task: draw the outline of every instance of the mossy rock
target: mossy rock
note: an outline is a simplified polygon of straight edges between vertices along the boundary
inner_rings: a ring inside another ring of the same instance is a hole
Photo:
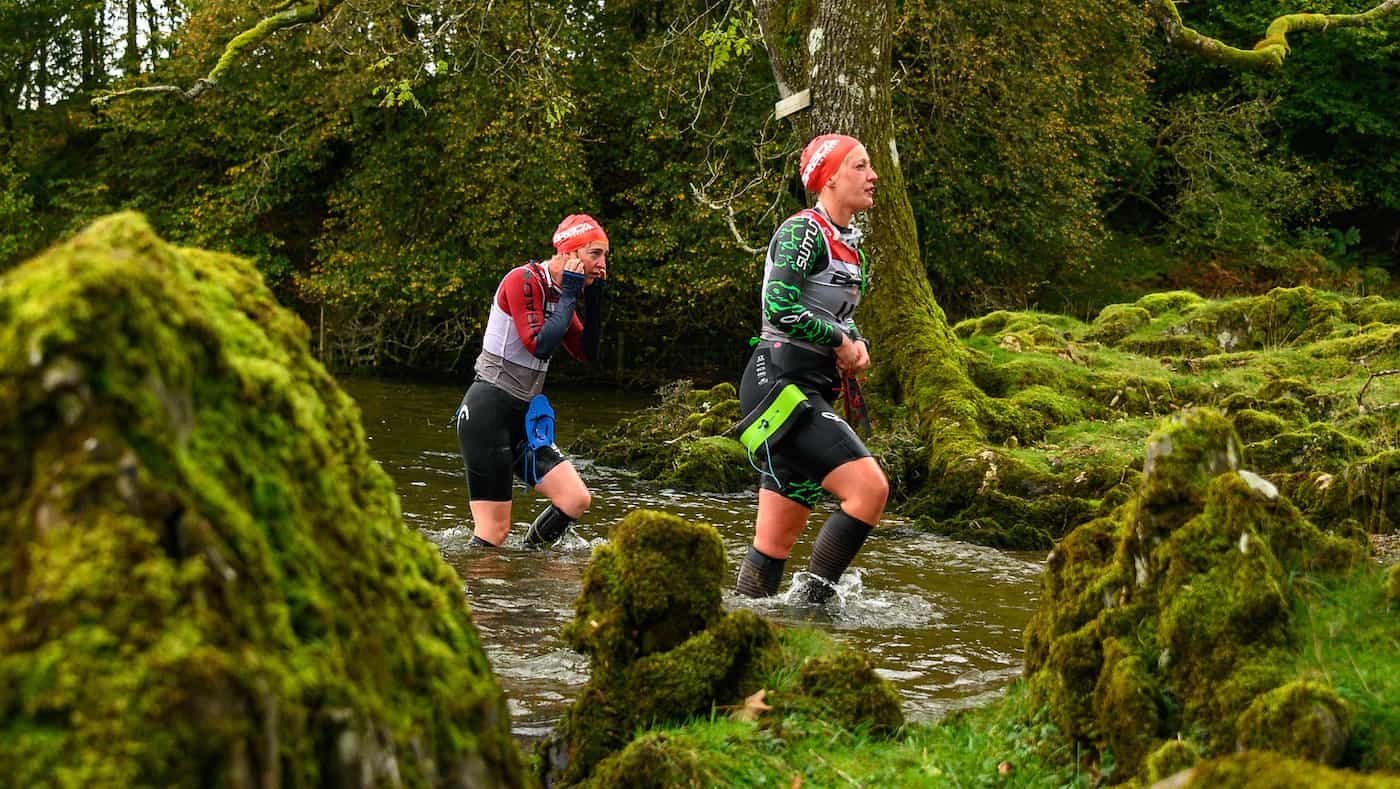
[[[608,544],[596,550],[585,572],[574,618],[565,628],[564,637],[571,647],[605,667],[626,665],[647,654],[669,650],[714,623],[722,616],[721,586],[728,577],[722,543],[713,526],[691,523],[666,513],[637,509],[611,528]]]
[[[1391,565],[1386,574],[1385,586],[1384,586],[1386,598],[1393,607],[1400,606],[1400,563],[1396,563]]]
[[[1314,682],[1298,680],[1275,689],[1255,699],[1239,718],[1237,750],[1268,750],[1288,756],[1333,766],[1340,764],[1347,747],[1350,714],[1346,703],[1331,690]]]
[[[1307,787],[1311,789],[1395,789],[1398,780],[1392,776],[1363,774],[1320,765],[1313,762],[1291,758],[1267,751],[1250,751],[1207,760],[1173,777],[1167,785],[1172,789],[1271,789],[1275,787]]]
[[[1245,456],[1251,466],[1267,473],[1280,472],[1320,471],[1339,473],[1352,462],[1369,454],[1367,444],[1324,423],[1312,423],[1302,430],[1280,433],[1245,447]]]
[[[1138,305],[1114,304],[1103,308],[1093,322],[1089,332],[1085,335],[1086,339],[1097,341],[1112,345],[1152,321],[1152,312]]]
[[[1210,303],[1201,306],[1191,314],[1189,324],[1193,331],[1216,338],[1227,350],[1263,349],[1270,350],[1323,340],[1333,335],[1341,324],[1346,324],[1346,308],[1340,295],[1303,287],[1293,288],[1277,288],[1263,295]]]
[[[1239,468],[1239,443],[1230,421],[1217,411],[1200,409],[1181,412],[1162,422],[1149,439],[1142,483],[1132,498],[1108,515],[1082,525],[1058,543],[1047,559],[1040,604],[1026,629],[1026,672],[1033,690],[1046,704],[1057,727],[1067,735],[1113,753],[1126,772],[1142,776],[1160,740],[1178,731],[1199,732],[1203,748],[1218,751],[1234,748],[1237,718],[1256,699],[1293,679],[1287,651],[1292,604],[1291,579],[1300,572],[1339,572],[1360,562],[1362,547],[1353,540],[1322,533],[1263,478]]]
[[[750,464],[748,454],[743,445],[732,439],[721,436],[710,436],[687,443],[676,455],[673,468],[658,475],[657,482],[665,486],[687,490],[722,492],[739,492],[753,487],[757,482],[757,473]]]
[[[1394,324],[1400,324],[1400,301],[1386,299],[1379,296],[1367,296],[1348,303],[1346,312],[1348,319],[1355,324],[1364,325],[1373,323]]]
[[[1189,741],[1180,739],[1171,739],[1162,744],[1147,757],[1146,764],[1146,778],[1149,784],[1155,784],[1192,767],[1199,763],[1201,759],[1200,753]]]
[[[830,657],[810,659],[802,665],[798,686],[798,693],[817,702],[811,711],[817,712],[822,718],[850,730],[862,729],[875,736],[889,736],[900,728],[904,722],[897,695],[890,683],[876,673],[867,655],[847,650]],[[782,700],[784,706],[796,706],[792,700]]]
[[[1247,444],[1264,441],[1287,431],[1288,423],[1276,415],[1251,408],[1242,408],[1230,413],[1231,420],[1240,439]]]
[[[602,760],[590,777],[579,783],[580,787],[643,789],[666,789],[683,786],[702,786],[706,785],[705,754],[696,750],[689,743],[677,748],[677,736],[662,732],[653,732],[636,738],[620,751]]]
[[[1136,301],[1134,305],[1146,310],[1153,318],[1172,313],[1184,313],[1195,309],[1206,303],[1206,299],[1193,292],[1182,290],[1152,293],[1145,295]]]
[[[660,403],[638,415],[621,420],[613,429],[606,431],[587,431],[569,447],[573,452],[591,457],[599,463],[631,470],[643,479],[656,481],[662,485],[687,490],[717,492],[739,492],[757,483],[758,475],[742,446],[724,435],[740,420],[741,410],[733,384],[721,383],[708,390],[693,390],[689,380],[681,380],[664,387],[659,391]]]
[[[259,779],[304,786],[372,784],[518,786],[526,780],[504,699],[483,652],[458,578],[432,544],[404,525],[392,481],[370,456],[357,407],[309,352],[307,326],[277,303],[252,264],[236,257],[167,245],[135,214],[103,218],[73,239],[0,276],[0,529],[6,548],[0,555],[0,615],[6,637],[0,640],[0,760],[14,785],[250,785]]]
[[[1214,338],[1204,337],[1189,333],[1143,334],[1139,332],[1123,338],[1115,347],[1152,357],[1202,357],[1222,352],[1222,347]]]
[[[722,542],[713,526],[692,523],[665,513],[637,509],[612,528],[609,543],[597,549],[586,570],[574,618],[563,630],[567,643],[590,658],[591,678],[542,751],[541,776],[548,783],[558,779],[573,783],[588,777],[599,762],[626,745],[638,728],[668,721],[679,721],[742,698],[739,685],[755,655],[774,641],[771,626],[746,608],[725,615],[721,605],[721,589],[728,576]]]
[[[1148,755],[1160,740],[1159,733],[1163,725],[1163,715],[1158,699],[1157,685],[1144,663],[1143,657],[1135,653],[1121,640],[1113,638],[1104,643],[1103,662],[1093,694],[1094,717],[1098,721],[1116,721],[1120,723],[1104,732],[1105,744],[1114,753],[1115,769],[1122,769],[1126,775],[1137,773]]]

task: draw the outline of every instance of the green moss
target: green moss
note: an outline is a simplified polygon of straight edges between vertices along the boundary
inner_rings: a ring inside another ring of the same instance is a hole
[[[1400,302],[1386,299],[1379,296],[1366,296],[1358,299],[1348,304],[1346,312],[1349,320],[1354,323],[1361,325],[1374,323],[1393,324],[1400,324]]]
[[[1026,631],[1026,672],[1061,732],[1112,753],[1119,769],[1141,775],[1161,737],[1175,731],[1191,731],[1207,749],[1222,751],[1235,746],[1237,718],[1253,701],[1288,682],[1293,578],[1301,573],[1346,571],[1361,559],[1359,543],[1320,532],[1259,476],[1238,470],[1239,445],[1230,421],[1217,412],[1203,409],[1182,412],[1164,421],[1149,438],[1141,488],[1111,515],[1083,525],[1062,540],[1047,559],[1041,602]]]
[[[753,487],[756,476],[744,447],[735,440],[721,436],[708,436],[685,444],[676,455],[673,469],[661,473],[657,478],[658,483],[665,486],[688,490],[723,492],[739,492]],[[726,430],[733,422],[726,422],[724,426]]]
[[[660,402],[640,415],[622,420],[608,432],[587,431],[571,446],[571,450],[594,458],[597,462],[629,469],[642,478],[680,489],[719,492],[738,492],[754,485],[759,477],[742,446],[723,435],[742,417],[740,407],[733,384],[721,383],[708,390],[693,390],[689,381],[681,380],[659,390]]]
[[[1163,721],[1157,698],[1158,689],[1141,656],[1131,652],[1123,641],[1112,637],[1103,644],[1103,662],[1093,694],[1093,716],[1099,722],[1116,721],[1115,725],[1104,732],[1104,742],[1114,756],[1115,769],[1131,775],[1138,772],[1148,754],[1160,740]]]
[[[627,665],[649,653],[670,650],[722,617],[720,588],[727,576],[722,544],[713,526],[691,523],[665,513],[637,509],[611,528],[609,543],[597,549],[584,575],[574,618],[563,630],[567,643],[605,669]]]
[[[1270,750],[1287,756],[1334,766],[1339,764],[1346,749],[1350,716],[1348,707],[1332,690],[1311,681],[1293,681],[1256,698],[1240,717],[1238,725],[1238,750]]]
[[[0,760],[15,785],[235,785],[259,775],[295,785],[402,782],[419,786],[461,779],[482,786],[519,785],[526,780],[504,700],[479,643],[459,580],[431,544],[404,526],[391,480],[370,456],[357,407],[309,352],[306,326],[276,303],[249,261],[166,245],[134,214],[103,219],[66,243],[0,277],[0,444],[6,460],[0,468],[0,619]]]
[[[803,708],[847,729],[862,729],[876,735],[892,735],[904,722],[897,695],[892,686],[875,672],[867,655],[851,651],[844,651],[830,657],[812,659],[802,664],[798,686],[799,697],[793,700],[779,699],[784,707]],[[802,697],[813,700],[815,704],[805,703]]]
[[[1178,290],[1154,293],[1148,294],[1138,299],[1135,305],[1144,309],[1155,318],[1170,313],[1181,313],[1190,311],[1206,303],[1204,298],[1189,291]]]
[[[1376,775],[1364,775],[1319,765],[1312,762],[1284,757],[1270,752],[1247,752],[1208,760],[1191,769],[1184,777],[1183,783],[1173,785],[1188,789],[1263,789],[1267,787],[1307,786],[1311,789],[1382,789],[1396,787],[1396,779],[1390,776]]]
[[[1137,305],[1115,304],[1103,308],[1093,322],[1089,331],[1086,335],[1086,339],[1102,342],[1112,345],[1151,321],[1152,315],[1146,308]]]
[[[1368,444],[1325,423],[1312,423],[1302,430],[1283,432],[1250,444],[1245,449],[1245,456],[1250,466],[1266,473],[1281,472],[1320,471],[1339,474],[1348,464],[1368,454]]]
[[[647,737],[632,743],[639,731],[681,722],[721,707],[734,707],[759,689],[769,690],[774,715],[809,715],[846,729],[888,734],[902,724],[896,695],[863,655],[838,649],[828,637],[799,631],[777,635],[770,624],[746,608],[724,614],[720,605],[721,586],[728,582],[721,541],[712,527],[688,523],[671,515],[638,510],[614,527],[608,544],[596,550],[587,570],[573,621],[564,630],[569,644],[590,657],[591,678],[541,751],[540,774],[546,783],[590,781],[598,785],[650,785],[693,774],[694,762],[682,754],[673,758],[665,738]]]
[[[1231,420],[1235,429],[1241,440],[1247,444],[1267,440],[1287,430],[1287,423],[1276,415],[1251,408],[1241,408],[1230,413]]]
[[[1201,757],[1197,750],[1188,740],[1172,739],[1164,743],[1149,755],[1146,761],[1146,779],[1149,784],[1155,784],[1168,778],[1199,763]]]
[[[1385,584],[1385,594],[1392,607],[1400,606],[1400,563],[1391,565],[1387,572]]]

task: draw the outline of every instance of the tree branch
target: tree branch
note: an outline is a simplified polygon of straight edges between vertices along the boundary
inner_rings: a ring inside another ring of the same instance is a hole
[[[1358,14],[1320,14],[1306,13],[1285,15],[1275,18],[1267,27],[1265,37],[1250,50],[1235,48],[1188,27],[1183,22],[1174,0],[1149,0],[1154,13],[1168,40],[1173,46],[1194,52],[1214,62],[1237,68],[1279,68],[1290,50],[1285,37],[1291,32],[1324,31],[1330,27],[1357,27],[1367,25],[1400,8],[1400,0],[1385,0],[1369,10]]]
[[[188,100],[196,99],[209,88],[215,85],[229,67],[247,51],[261,44],[278,31],[322,19],[341,0],[312,0],[296,7],[284,2],[286,8],[263,19],[251,28],[234,37],[226,46],[219,60],[207,75],[199,79],[188,90],[174,85],[161,85],[145,86],[101,94],[93,97],[91,103],[95,106],[100,106],[114,99],[142,93],[170,93],[177,94]]]
[[[754,0],[755,14],[759,27],[761,36],[768,54],[770,65],[779,94],[779,99],[786,99],[794,92],[785,79],[781,65],[780,57],[768,28],[768,19],[773,10],[773,0]]]

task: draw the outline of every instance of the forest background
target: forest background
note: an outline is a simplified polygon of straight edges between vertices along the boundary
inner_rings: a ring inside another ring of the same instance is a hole
[[[323,359],[335,368],[459,375],[471,366],[494,286],[509,267],[549,254],[548,237],[564,214],[587,211],[605,223],[613,249],[603,365],[560,372],[621,382],[735,378],[756,327],[762,246],[779,221],[800,206],[786,187],[803,140],[773,114],[778,93],[751,3],[738,0],[601,0],[563,4],[510,0],[325,0],[317,20],[283,29],[235,54],[215,84],[192,99],[161,91],[102,100],[113,91],[157,85],[198,86],[237,35],[289,5],[229,0],[0,0],[0,271],[14,265],[101,215],[128,207],[145,212],[162,236],[183,243],[252,257],[281,300],[303,314]],[[899,158],[918,227],[919,251],[939,303],[952,321],[1001,308],[1033,308],[1090,318],[1103,305],[1174,287],[1217,297],[1301,284],[1392,296],[1400,276],[1400,101],[1400,39],[1391,23],[1299,35],[1284,69],[1244,72],[1171,50],[1142,3],[1116,0],[904,0],[896,5],[892,84]],[[1186,24],[1245,48],[1277,14],[1298,11],[1357,12],[1369,2],[1317,0],[1306,8],[1277,0],[1181,4]],[[804,0],[787,0],[783,13],[805,14]]]

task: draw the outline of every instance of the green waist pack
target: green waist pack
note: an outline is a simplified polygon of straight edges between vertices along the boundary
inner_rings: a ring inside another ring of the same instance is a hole
[[[776,444],[798,421],[801,415],[809,411],[812,407],[805,394],[795,384],[775,385],[760,403],[729,431],[752,455],[759,446]]]

